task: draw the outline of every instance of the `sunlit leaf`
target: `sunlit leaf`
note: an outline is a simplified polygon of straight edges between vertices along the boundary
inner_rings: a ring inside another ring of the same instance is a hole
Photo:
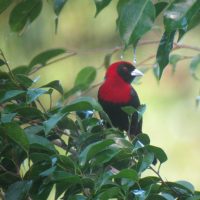
[[[40,0],[33,0],[31,1],[22,1],[16,5],[12,11],[11,12],[9,20],[10,28],[11,26],[12,31],[17,32],[19,32],[23,30],[26,25],[31,23],[37,18],[41,11],[42,7],[42,1]]]
[[[117,26],[121,37],[125,43],[126,47],[127,46],[131,43],[135,47],[137,43],[140,38],[148,31],[152,28],[155,18],[155,9],[153,4],[151,0],[139,0],[141,1],[135,0],[120,0],[117,7],[118,13]]]

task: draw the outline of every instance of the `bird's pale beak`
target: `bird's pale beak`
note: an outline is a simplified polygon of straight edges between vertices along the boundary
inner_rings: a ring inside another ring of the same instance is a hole
[[[134,69],[131,73],[132,76],[143,76],[144,75],[140,70],[136,69]]]

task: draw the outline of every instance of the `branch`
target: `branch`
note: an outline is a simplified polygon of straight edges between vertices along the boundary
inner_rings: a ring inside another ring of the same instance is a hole
[[[69,57],[71,57],[77,55],[77,53],[75,52],[71,52],[71,53],[64,56],[56,59],[49,62],[45,65],[43,67],[43,65],[36,67],[30,72],[29,71],[29,75],[32,75],[33,74],[42,68],[43,68],[52,64],[56,63],[65,59]]]

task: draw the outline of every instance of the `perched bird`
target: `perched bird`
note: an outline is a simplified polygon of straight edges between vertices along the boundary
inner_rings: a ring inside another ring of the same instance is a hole
[[[142,132],[142,119],[138,121],[138,113],[134,112],[132,116],[131,124],[129,125],[128,114],[122,110],[122,107],[127,106],[131,106],[137,109],[140,105],[140,101],[138,95],[134,89],[131,85],[131,83],[136,76],[141,76],[144,74],[134,67],[131,63],[123,61],[112,63],[107,70],[104,83],[100,87],[98,93],[98,100],[104,110],[108,115],[113,125],[121,130],[127,131],[129,137],[132,138],[136,135]]]

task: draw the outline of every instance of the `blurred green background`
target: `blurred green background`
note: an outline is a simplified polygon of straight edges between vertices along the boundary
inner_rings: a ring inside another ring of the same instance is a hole
[[[32,79],[40,75],[39,85],[45,84],[53,80],[60,80],[66,92],[70,89],[77,74],[81,69],[87,66],[93,66],[98,68],[98,75],[94,84],[103,80],[105,69],[101,67],[106,54],[112,51],[114,48],[123,45],[116,31],[115,21],[117,17],[116,7],[117,1],[112,1],[110,5],[95,18],[95,6],[92,0],[69,0],[61,13],[59,20],[58,31],[55,35],[55,17],[51,4],[44,0],[43,10],[40,15],[25,31],[21,36],[11,32],[8,23],[9,9],[4,14],[0,16],[0,47],[4,52],[12,68],[21,65],[28,64],[33,57],[45,50],[53,48],[63,48],[77,52],[77,55],[51,65],[43,69],[32,75]],[[172,73],[172,67],[168,65],[159,84],[153,75],[152,68],[155,61],[153,58],[143,65],[139,65],[138,68],[146,67],[150,69],[140,81],[140,84],[134,85],[140,97],[142,103],[147,104],[147,110],[144,116],[144,132],[150,135],[152,145],[159,146],[164,149],[168,156],[168,161],[161,167],[161,174],[165,180],[173,181],[178,180],[187,180],[193,183],[198,190],[200,190],[200,147],[199,143],[200,139],[200,110],[195,107],[195,97],[199,95],[200,85],[198,81],[194,80],[190,74],[189,67],[190,60],[180,61],[177,66],[175,74]],[[156,53],[157,43],[152,45],[138,46],[137,51],[137,63]],[[199,46],[200,42],[199,32],[200,28],[199,26],[194,29],[185,35],[181,43],[193,46]],[[142,40],[160,40],[163,31],[162,26],[162,18],[160,17],[151,31],[142,38]],[[112,61],[120,60],[121,55],[123,55],[123,59],[129,61],[133,60],[133,52],[131,48],[123,54],[120,50],[112,57]],[[180,49],[173,53],[188,56],[193,56],[197,54],[197,51],[186,49]],[[96,97],[98,87],[95,88],[86,94],[87,95]],[[44,103],[48,107],[48,100],[42,99]],[[54,98],[58,99],[58,94],[55,94]]]

